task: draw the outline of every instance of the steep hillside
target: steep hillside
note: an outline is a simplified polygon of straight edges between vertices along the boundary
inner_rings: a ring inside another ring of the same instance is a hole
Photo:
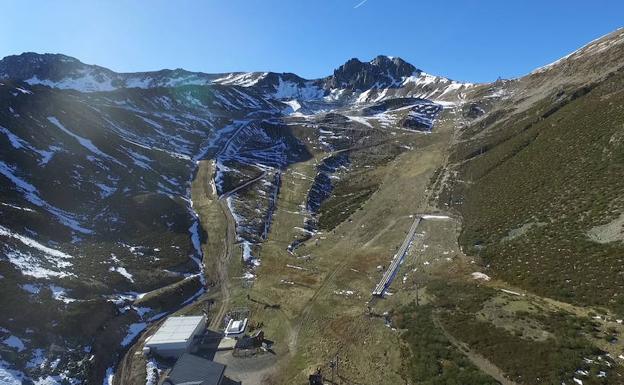
[[[4,337],[18,338],[25,346],[16,353],[9,348],[10,356],[25,363],[38,354],[43,363],[57,362],[52,371],[44,365],[30,370],[31,375],[50,373],[72,376],[77,372],[94,368],[94,375],[101,376],[105,368],[115,362],[113,352],[128,344],[148,319],[156,318],[202,292],[205,280],[198,246],[201,233],[189,201],[188,186],[197,159],[218,149],[233,130],[234,120],[256,110],[268,116],[280,109],[249,93],[216,86],[210,90],[188,85],[174,89],[125,90],[88,94],[4,81],[0,86],[2,109],[0,113],[1,190],[2,288],[7,295],[2,297]],[[174,298],[155,306],[133,306],[133,302],[148,292],[170,286],[178,288]],[[69,358],[64,351],[88,351],[96,360]]]
[[[499,93],[507,96],[492,106],[482,105],[489,112],[471,121],[468,109],[464,109],[468,125],[462,130],[451,159],[456,177],[444,203],[462,213],[465,227],[460,240],[467,251],[482,256],[492,272],[510,282],[534,292],[579,304],[604,306],[624,315],[624,299],[621,295],[624,285],[624,246],[621,228],[619,234],[605,235],[601,228],[610,224],[615,227],[624,208],[623,184],[624,166],[622,135],[624,72],[622,61],[624,54],[624,32],[619,30],[573,53],[567,57],[522,78],[500,84]],[[473,98],[471,104],[480,105],[483,99]]]

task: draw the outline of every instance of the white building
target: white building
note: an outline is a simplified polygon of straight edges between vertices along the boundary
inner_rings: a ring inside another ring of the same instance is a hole
[[[205,330],[206,320],[204,316],[190,316],[186,317],[171,317],[166,320],[154,335],[148,338],[145,343],[145,349],[164,357],[172,357],[176,358],[189,350],[195,336],[199,335]]]
[[[243,320],[235,320],[231,319],[228,324],[225,330],[225,337],[232,338],[239,338],[243,336],[248,322],[247,317]]]

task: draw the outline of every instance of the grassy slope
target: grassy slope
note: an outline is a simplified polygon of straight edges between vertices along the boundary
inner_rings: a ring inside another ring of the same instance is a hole
[[[276,213],[269,237],[261,249],[262,266],[256,271],[258,276],[251,291],[240,284],[241,266],[238,257],[230,261],[230,307],[250,307],[252,322],[262,322],[268,337],[276,341],[277,367],[266,383],[304,383],[307,375],[320,366],[328,373],[327,361],[338,351],[341,356],[341,380],[346,383],[489,383],[503,376],[514,380],[508,384],[560,383],[562,379],[570,382],[576,368],[588,369],[592,379],[582,378],[587,383],[617,383],[618,373],[598,364],[583,365],[583,357],[595,358],[608,343],[603,338],[610,336],[607,325],[590,319],[591,314],[551,303],[538,297],[514,297],[496,290],[509,284],[499,281],[479,286],[468,274],[478,268],[458,248],[455,242],[458,226],[453,222],[426,222],[422,229],[428,247],[411,251],[418,259],[410,257],[393,286],[394,295],[385,300],[372,304],[373,316],[367,315],[369,293],[381,274],[376,267],[388,263],[411,221],[407,214],[432,210],[427,199],[429,183],[443,164],[454,118],[447,115],[433,135],[408,135],[397,137],[397,142],[415,147],[393,159],[376,162],[378,154],[388,148],[387,144],[352,155],[354,169],[339,183],[347,187],[351,179],[358,185],[374,181],[379,184],[368,198],[351,206],[349,192],[335,195],[326,205],[324,215],[336,218],[336,225],[307,242],[292,257],[285,248],[300,232],[294,228],[303,224],[303,216],[299,211],[316,171],[316,159],[294,164],[284,172]],[[410,305],[415,297],[411,285],[415,279],[421,288],[421,308]],[[374,316],[389,310],[399,331],[386,327],[382,317]],[[201,217],[210,234],[213,219]],[[608,379],[598,379],[597,374],[603,369],[608,371]],[[207,250],[207,255],[220,247],[215,244]],[[345,205],[353,207],[343,213]]]
[[[617,73],[592,89],[584,89],[565,104],[546,99],[527,112],[495,127],[490,136],[464,148],[458,147],[456,158],[465,157],[476,149],[486,147],[486,152],[469,160],[460,169],[462,178],[469,181],[466,186],[460,186],[454,194],[464,194],[464,204],[456,204],[466,223],[460,242],[473,254],[480,253],[496,275],[514,284],[536,293],[579,304],[603,305],[624,315],[624,260],[624,243],[601,244],[591,241],[586,234],[591,227],[610,222],[624,210],[624,126],[624,94],[621,90],[624,74]],[[536,223],[524,235],[504,241],[509,232],[529,223]]]
[[[375,266],[388,263],[395,249],[401,242],[411,221],[407,215],[423,210],[426,205],[425,191],[428,181],[436,167],[442,164],[450,133],[448,125],[445,130],[431,135],[397,133],[396,144],[412,145],[415,150],[405,151],[393,160],[382,156],[393,144],[359,150],[352,154],[352,170],[340,183],[346,187],[352,178],[357,186],[374,181],[378,186],[367,199],[352,205],[347,190],[329,200],[322,215],[336,218],[331,230],[320,233],[297,250],[297,257],[289,255],[284,249],[297,233],[293,226],[301,226],[303,218],[297,213],[315,173],[313,163],[298,163],[285,173],[279,197],[278,207],[269,238],[262,248],[262,264],[258,272],[258,278],[250,294],[253,299],[281,305],[279,310],[255,308],[255,318],[263,321],[269,336],[276,337],[278,355],[288,353],[282,359],[280,374],[273,379],[277,383],[300,383],[319,366],[324,367],[324,374],[330,373],[326,362],[339,350],[342,358],[341,379],[347,383],[395,383],[403,381],[399,334],[386,327],[380,318],[366,316],[366,306],[370,293],[380,275]],[[301,266],[304,270],[286,266]],[[371,164],[376,167],[364,167]]]

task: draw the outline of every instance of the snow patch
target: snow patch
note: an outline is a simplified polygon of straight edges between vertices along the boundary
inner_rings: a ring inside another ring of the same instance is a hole
[[[123,347],[127,347],[130,343],[132,343],[137,336],[147,327],[147,323],[143,322],[139,322],[141,323],[134,323],[129,326],[128,331],[126,335],[122,341],[121,344]]]
[[[146,385],[157,385],[159,370],[155,360],[153,359],[149,359],[146,363]]]
[[[9,369],[9,363],[3,360],[0,360],[0,384],[5,385],[22,385],[26,377],[23,373],[17,370]]]
[[[46,119],[58,128],[65,133],[70,136],[77,140],[79,144],[94,154],[113,161],[119,164],[119,162],[107,154],[106,154],[100,150],[88,139],[82,137],[68,130],[56,117],[50,116]]]
[[[450,217],[449,216],[439,215],[424,215],[423,214],[422,219],[450,219]]]
[[[75,257],[63,252],[47,247],[32,239],[22,235],[15,233],[0,225],[0,236],[12,238],[20,242],[27,247],[34,249],[42,253],[40,258],[34,256],[30,253],[11,249],[10,248],[4,253],[9,261],[21,270],[22,274],[32,276],[36,278],[65,277],[73,274],[67,273],[67,269],[73,265],[68,261]]]
[[[296,112],[301,109],[302,105],[295,99],[282,102],[288,105],[286,113],[292,113]]]
[[[12,335],[2,341],[3,344],[10,347],[15,349],[19,352],[25,350],[25,346],[23,342],[17,337],[13,335]]]
[[[213,80],[213,84],[214,83],[225,85],[234,85],[244,87],[250,87],[255,85],[261,80],[265,78],[268,74],[268,72],[261,73],[253,72],[246,72],[244,73],[230,73],[223,77]]]
[[[303,86],[291,81],[285,81],[279,76],[278,83],[275,87],[275,91],[272,96],[277,99],[292,99],[299,98],[303,100],[312,100],[322,98],[324,95],[324,90],[312,84],[312,82],[305,82]]]
[[[112,367],[108,367],[110,368],[107,368],[103,381],[103,384],[101,385],[113,385],[114,373],[115,375],[114,370]]]
[[[123,267],[111,267],[110,266],[109,271],[118,273],[124,277],[129,281],[133,283],[134,283],[134,279],[132,275]]]
[[[490,281],[491,278],[487,275],[483,273],[479,272],[474,272],[471,274],[473,279],[477,280]]]
[[[71,89],[83,92],[112,91],[116,89],[112,84],[112,79],[106,77],[96,76],[88,70],[81,70],[76,78],[67,77],[58,81],[54,81],[47,79],[39,79],[36,75],[24,81],[30,85],[43,85],[51,88],[64,89]]]

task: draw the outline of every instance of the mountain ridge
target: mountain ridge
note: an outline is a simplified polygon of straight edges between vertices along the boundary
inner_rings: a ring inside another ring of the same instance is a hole
[[[71,89],[83,92],[111,91],[123,88],[141,88],[172,87],[188,85],[208,85],[219,84],[246,87],[258,85],[259,87],[272,92],[279,98],[297,96],[307,99],[327,96],[337,89],[347,89],[352,92],[361,92],[371,88],[400,88],[407,79],[417,81],[423,72],[400,58],[380,55],[367,62],[363,62],[355,58],[349,60],[334,70],[332,75],[316,79],[305,79],[293,73],[261,72],[237,72],[212,74],[201,72],[193,72],[182,69],[167,69],[139,72],[115,72],[109,69],[95,65],[86,64],[75,58],[61,54],[25,52],[21,54],[8,56],[0,60],[0,79],[10,79],[34,85],[38,84],[61,89]],[[443,77],[426,75],[430,79],[444,83],[469,84],[456,82]]]
[[[392,81],[420,74],[425,72],[399,57],[379,55],[369,61],[362,61],[357,58],[350,59],[335,69],[332,75],[311,79],[307,79],[291,72],[246,72],[242,71],[218,73],[208,73],[200,71],[189,71],[182,68],[132,72],[116,72],[98,65],[84,63],[77,58],[58,53],[24,52],[20,54],[6,56],[0,60],[0,79],[9,79],[23,81],[29,81],[33,84],[42,84],[60,88],[66,88],[89,92],[98,91],[110,91],[117,88],[138,88],[171,87],[196,84],[206,85],[215,84],[250,86],[270,76],[274,78],[279,77],[295,83],[307,83],[312,82],[322,88],[327,92],[334,88],[354,86],[356,90],[363,91],[372,87],[374,83],[349,78],[359,74],[350,72],[364,71],[359,76],[371,78],[387,73],[390,82],[379,84],[380,88],[392,86]],[[565,63],[570,59],[577,59],[583,55],[599,53],[608,47],[623,42],[623,27],[599,37],[553,62],[537,68],[525,74],[508,80],[512,81],[539,74]],[[74,76],[79,74],[71,73],[71,69],[94,72],[96,76],[101,78],[101,88],[93,87],[80,89],[79,84],[54,84],[66,76]],[[493,82],[472,83],[455,81],[443,76],[431,75],[437,78],[460,84],[492,84]],[[41,65],[52,68],[46,73],[37,72]],[[371,68],[380,70],[375,74],[370,74]],[[104,76],[112,78],[105,81]],[[155,78],[150,82],[147,78]],[[348,79],[343,79],[346,73]],[[61,66],[71,67],[65,69]]]

